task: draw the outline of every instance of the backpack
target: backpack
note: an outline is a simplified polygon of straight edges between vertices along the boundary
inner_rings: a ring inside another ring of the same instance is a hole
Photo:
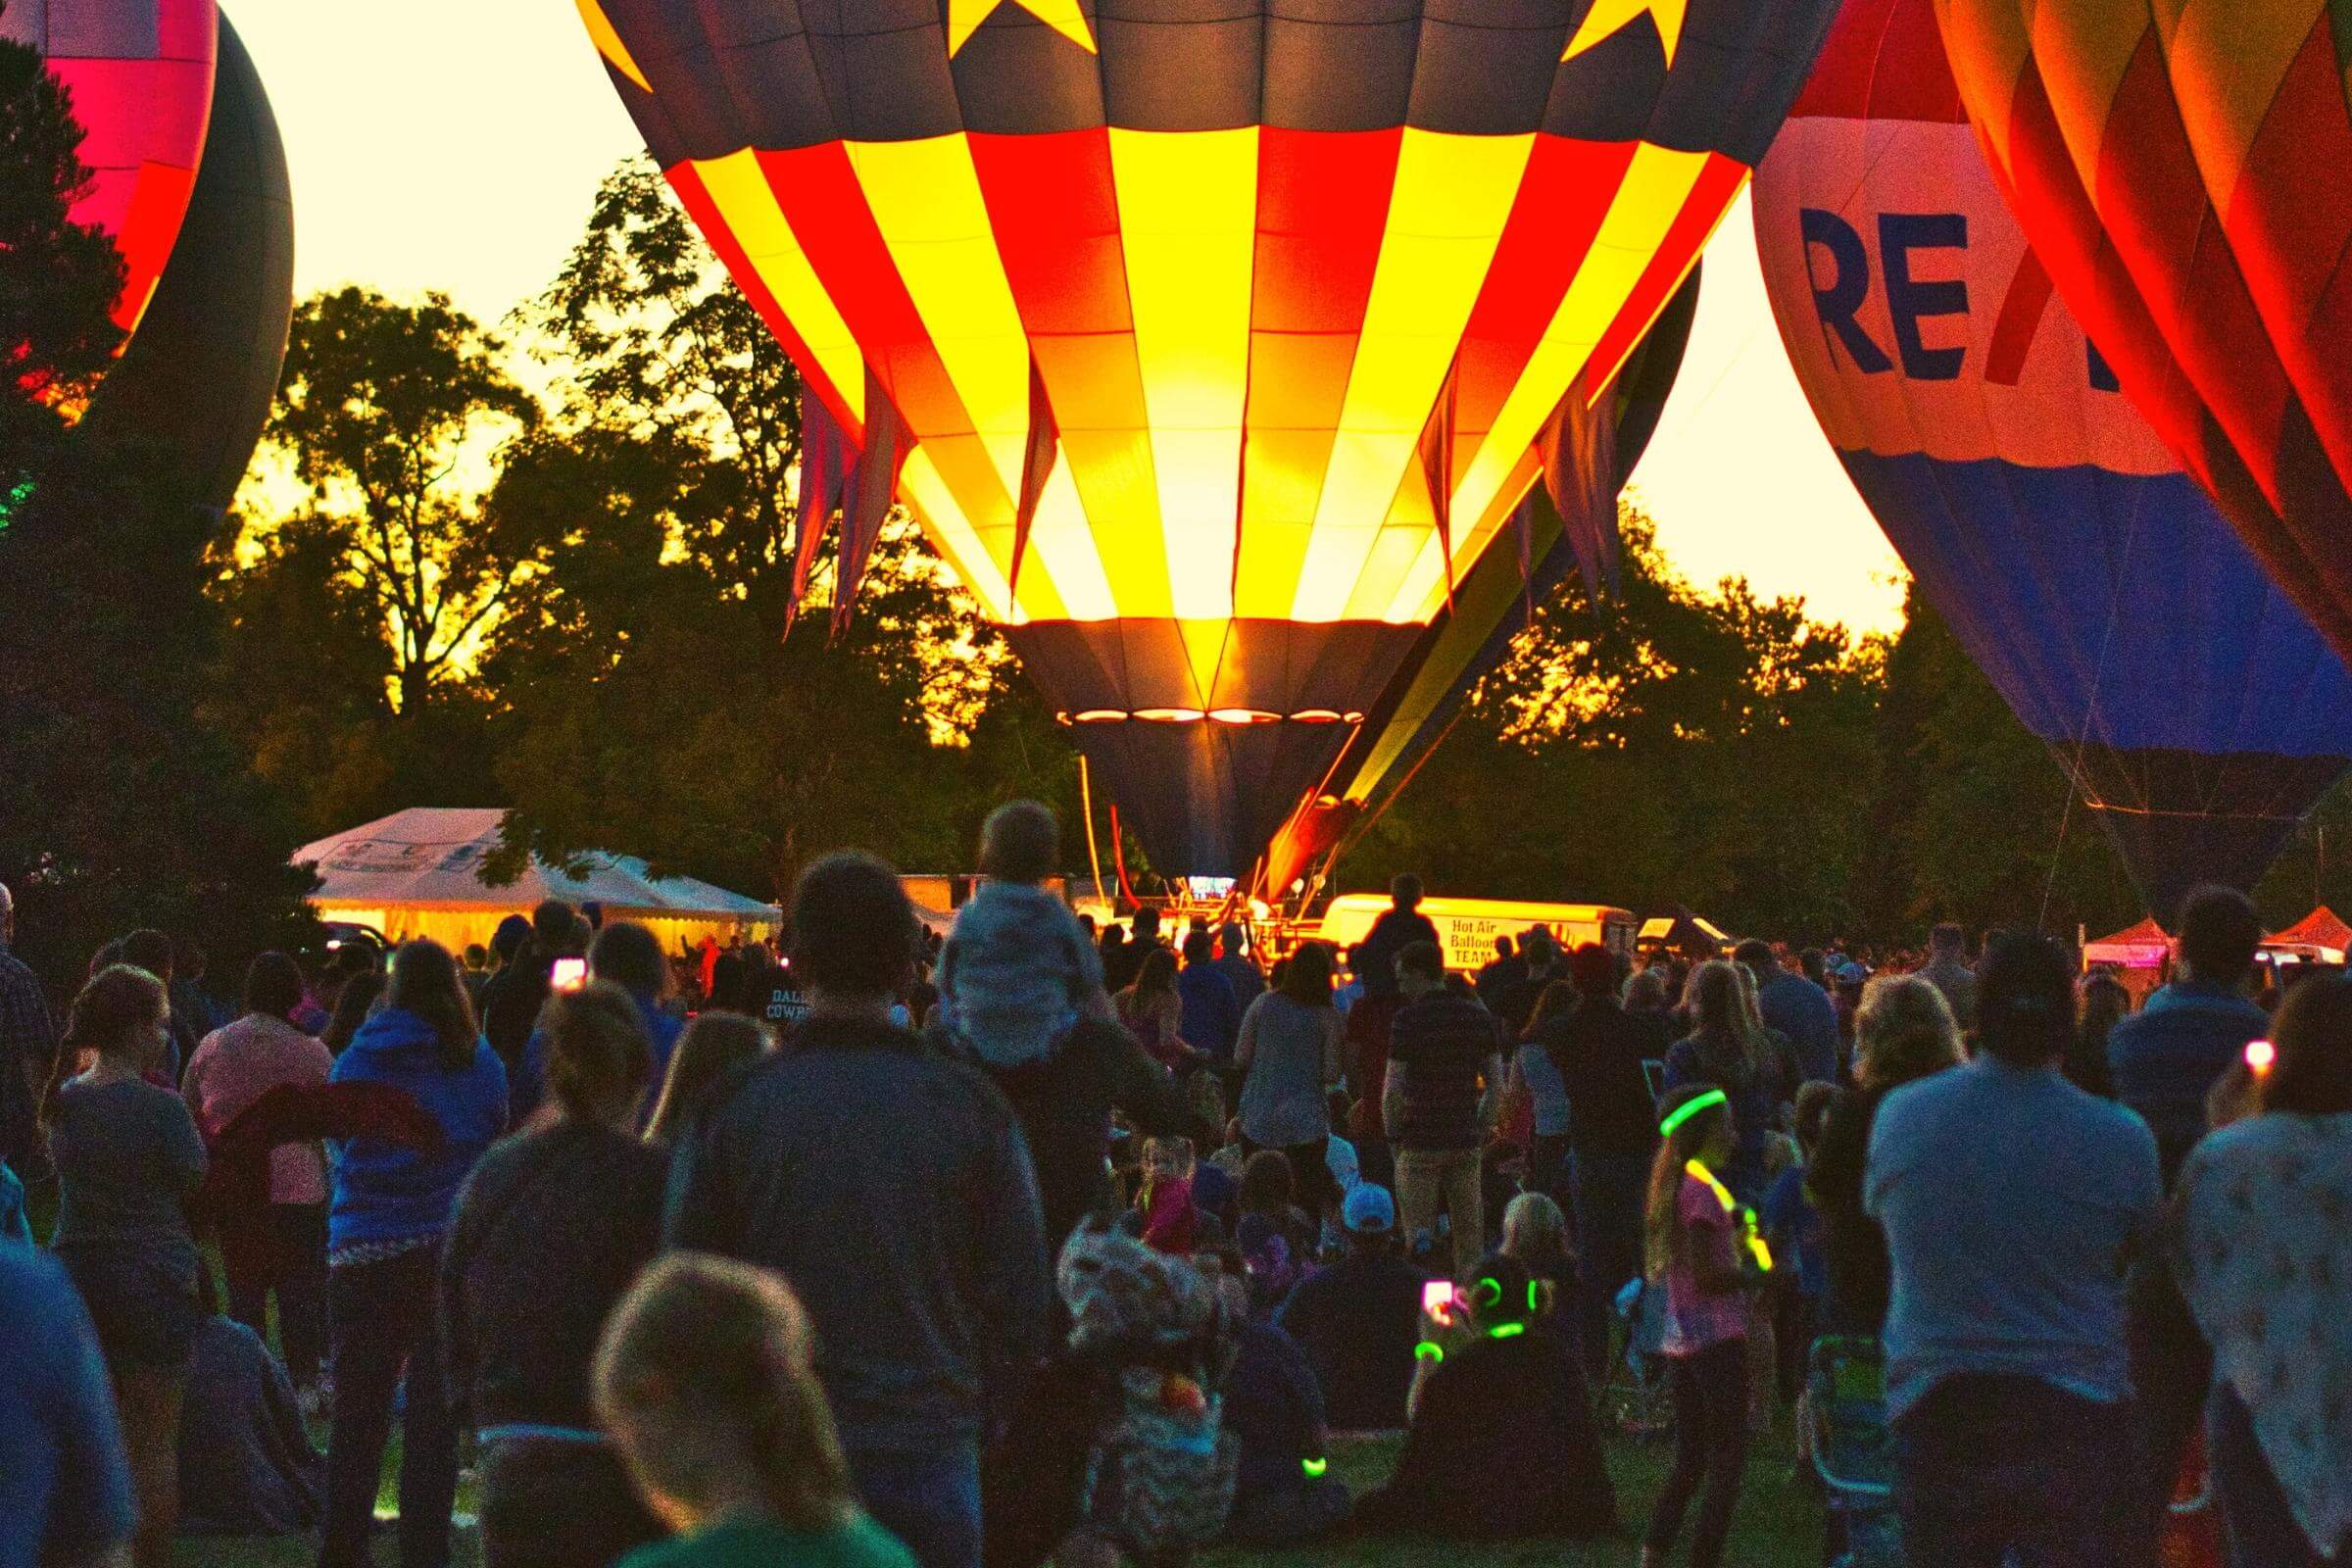
[[[1089,1458],[1082,1509],[1089,1528],[1145,1564],[1176,1562],[1221,1537],[1231,1512],[1238,1470],[1239,1443],[1221,1427],[1221,1396],[1187,1377],[1144,1365],[1121,1371],[1118,1415],[1101,1434]]]

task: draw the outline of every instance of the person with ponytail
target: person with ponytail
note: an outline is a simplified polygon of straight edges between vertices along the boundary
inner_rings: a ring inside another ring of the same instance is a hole
[[[594,1404],[649,1508],[682,1539],[638,1549],[620,1560],[619,1568],[915,1568],[908,1549],[858,1506],[825,1394],[812,1368],[809,1317],[780,1274],[708,1254],[678,1252],[655,1262],[616,1307],[605,1329],[593,1371]]]
[[[1642,1554],[1642,1568],[1661,1568],[1673,1550],[1692,1496],[1699,1500],[1688,1561],[1694,1568],[1715,1568],[1722,1560],[1746,1462],[1748,1289],[1770,1271],[1770,1254],[1756,1236],[1754,1216],[1732,1196],[1721,1176],[1738,1151],[1740,1130],[1729,1094],[1714,1084],[1692,1084],[1671,1092],[1661,1104],[1661,1144],[1653,1164],[1645,1208],[1645,1262],[1650,1289],[1664,1288],[1667,1300],[1662,1351],[1671,1369],[1676,1446],[1674,1466],[1653,1508]],[[1702,991],[1698,976],[1729,965],[1705,964],[1693,977],[1692,992]]]
[[[394,1398],[406,1368],[399,1537],[402,1568],[447,1568],[457,1477],[457,1428],[435,1317],[439,1257],[460,1186],[506,1123],[508,1090],[504,1064],[481,1037],[456,959],[437,943],[418,939],[395,952],[381,1004],[335,1061],[331,1082],[371,1084],[405,1093],[440,1127],[440,1144],[429,1151],[369,1137],[333,1143],[328,1225],[329,1305],[337,1400],[330,1438],[321,1568],[356,1568],[366,1560]]]
[[[552,993],[533,1035],[549,1098],[528,1130],[493,1148],[462,1190],[441,1268],[442,1316],[451,1381],[469,1405],[481,1446],[481,1540],[485,1568],[553,1568],[607,1562],[662,1533],[631,1494],[617,1457],[596,1431],[588,1382],[604,1318],[659,1249],[667,1153],[635,1134],[655,1053],[640,1000],[620,984],[598,979],[577,991]]]
[[[1784,1088],[1793,1094],[1793,1084],[1784,1085],[1767,1038],[1753,1020],[1739,965],[1712,959],[1693,968],[1685,989],[1685,1006],[1691,1019],[1691,1034],[1668,1050],[1664,1081],[1669,1090],[1694,1086],[1719,1088],[1727,1095],[1737,1127],[1738,1145],[1718,1173],[1742,1203],[1760,1202],[1767,1177],[1766,1149]]]
[[[96,973],[72,1004],[40,1116],[60,1187],[54,1249],[91,1312],[120,1408],[138,1514],[133,1555],[137,1568],[166,1568],[177,1515],[177,1435],[187,1368],[204,1314],[196,1295],[199,1255],[183,1203],[202,1182],[207,1156],[200,1133],[179,1096],[147,1080],[164,1064],[171,1038],[168,995],[162,980],[142,969],[113,964]]]

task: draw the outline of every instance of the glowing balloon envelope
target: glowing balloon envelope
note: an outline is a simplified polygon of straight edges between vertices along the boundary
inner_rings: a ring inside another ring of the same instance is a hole
[[[1583,486],[1556,416],[1574,387],[1595,401],[1688,273],[1810,66],[1832,0],[1395,0],[1377,5],[1197,5],[1180,0],[883,0],[853,6],[776,0],[756,9],[674,0],[579,0],[609,74],[681,199],[791,353],[862,471],[840,489],[851,581],[894,489],[1010,641],[1164,872],[1239,874],[1318,780],[1538,482]]]
[[[1797,375],[1843,465],[1936,609],[2031,732],[2049,744],[2116,843],[2154,912],[2170,920],[2188,886],[2205,879],[2251,886],[2292,827],[2352,759],[2352,681],[2309,622],[2290,605],[2118,387],[2006,207],[1943,60],[1932,0],[1849,0],[1755,182],[1754,217],[1768,293]]]

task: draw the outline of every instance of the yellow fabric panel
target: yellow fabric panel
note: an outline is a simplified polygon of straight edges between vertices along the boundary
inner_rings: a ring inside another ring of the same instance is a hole
[[[2288,70],[2325,9],[2324,0],[2195,0],[2183,5],[2170,38],[2167,61],[2177,99],[2211,201],[2227,222],[2244,162]]]
[[[1121,220],[1137,356],[1142,368],[1172,610],[1179,618],[1217,618],[1231,614],[1244,408],[1248,376],[1256,193],[1257,127],[1203,132],[1157,132],[1111,128],[1108,138]]]
[[[1076,0],[950,0],[948,23],[948,51],[951,59],[960,50],[980,24],[1004,4],[1014,3],[1091,53],[1098,52],[1093,32]]]
[[[1293,611],[1296,618],[1316,622],[1339,618],[1353,596],[1450,365],[1491,264],[1532,149],[1534,135],[1489,136],[1431,132],[1408,126],[1403,133],[1393,196],[1365,318]]]
[[[967,143],[961,133],[917,140],[845,144],[867,203],[929,338],[990,456],[1003,485],[1001,498],[961,497],[976,525],[982,510],[1009,509],[1019,490],[1027,434],[1029,370],[1028,341],[1004,269]]]
[[[718,158],[694,162],[694,168],[727,226],[786,317],[818,361],[818,366],[859,421],[864,418],[864,361],[860,348],[795,235],[753,151],[746,149]]]
[[[1063,617],[1081,620],[1115,619],[1119,611],[1065,454],[1059,454],[1041,497],[1020,580],[1020,601],[1028,618],[1054,618],[1046,605],[1033,595],[1033,579],[1049,581],[1059,600],[1058,613]]]
[[[1688,0],[1595,0],[1581,25],[1569,40],[1561,59],[1569,60],[1608,38],[1645,13],[1650,15],[1660,36],[1666,65],[1672,69],[1687,14]]]
[[[1707,163],[1707,153],[1675,151],[1644,142],[1637,149],[1617,196],[1563,301],[1456,488],[1454,514],[1468,518],[1486,517],[1526,450],[1588,361],[1594,346],[1628,301]]]
[[[1475,519],[1460,512],[1454,515],[1456,583],[1466,579],[1489,549],[1516,552],[1516,541],[1495,538],[1508,525],[1518,503],[1540,476],[1541,464],[1535,451],[1529,448],[1487,511]],[[1433,532],[1425,541],[1392,602],[1380,612],[1383,619],[1428,623],[1446,604],[1446,592],[1438,543]]]
[[[594,45],[604,59],[643,90],[652,93],[652,88],[597,0],[577,0],[579,13]]]
[[[1111,613],[1162,619],[1173,614],[1166,548],[1158,520],[1158,496],[1149,430],[1082,431],[1062,428],[1061,447],[1084,510],[1102,573],[1113,599]]]
[[[2097,192],[2097,161],[2112,104],[2135,48],[2152,24],[2148,7],[2142,3],[2088,6],[2080,3],[2043,8],[2029,21],[2033,57],[2078,170],[2083,173],[2086,190]],[[2018,77],[2013,73],[1999,89],[1999,117],[2005,125]],[[2011,0],[2012,15],[2024,9]]]
[[[926,449],[918,445],[909,457],[901,478],[900,492],[961,583],[980,601],[984,615],[996,622],[1015,620],[1004,565],[1009,559],[1009,537],[1005,541],[1005,563],[993,558],[946,484]],[[1050,594],[1049,586],[1040,582],[1033,591],[1042,599]],[[1024,598],[1028,599],[1033,588],[1024,569]]]

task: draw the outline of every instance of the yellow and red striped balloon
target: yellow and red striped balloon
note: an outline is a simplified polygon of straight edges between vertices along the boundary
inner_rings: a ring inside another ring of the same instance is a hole
[[[1194,0],[871,0],[858,6],[579,0],[591,38],[674,188],[869,468],[887,464],[903,497],[1054,701],[1164,871],[1241,872],[1333,758],[1541,476],[1573,486],[1554,416],[1569,396],[1595,401],[1678,286],[1772,135],[1817,51],[1833,0],[1347,0],[1204,6]]]

